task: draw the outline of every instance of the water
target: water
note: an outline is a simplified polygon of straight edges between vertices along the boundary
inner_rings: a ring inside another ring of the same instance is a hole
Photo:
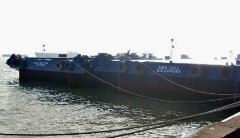
[[[162,103],[145,100],[135,97],[118,94],[115,90],[110,88],[98,89],[71,89],[66,86],[62,86],[54,84],[48,84],[40,82],[31,82],[19,83],[18,78],[18,71],[10,68],[5,64],[7,58],[0,58],[0,133],[61,133],[80,132],[104,130],[154,123],[185,116],[205,111],[212,109],[212,105],[200,104],[176,104]],[[184,137],[202,127],[212,122],[222,120],[233,113],[224,112],[206,116],[201,118],[187,121],[137,134],[126,137]],[[70,138],[77,137],[105,137],[123,133],[123,131],[119,132],[76,136],[61,136],[64,137]]]

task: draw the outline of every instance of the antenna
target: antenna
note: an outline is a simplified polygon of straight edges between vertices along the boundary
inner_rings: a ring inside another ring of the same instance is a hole
[[[229,51],[230,55],[230,61],[232,65],[233,63],[232,64],[233,61],[233,51],[231,50]]]
[[[45,51],[45,45],[43,43],[42,50],[42,57],[43,59],[43,55]]]
[[[171,41],[170,52],[170,62],[172,62],[173,53],[174,45],[174,39],[172,37]]]

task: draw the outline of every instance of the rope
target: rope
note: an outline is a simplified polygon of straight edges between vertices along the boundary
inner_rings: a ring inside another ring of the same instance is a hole
[[[208,100],[196,101],[179,101],[167,100],[156,98],[146,96],[138,94],[128,90],[122,88],[115,85],[100,78],[96,76],[88,71],[84,69],[80,66],[77,64],[73,62],[73,63],[81,69],[88,74],[101,81],[115,88],[123,91],[130,94],[140,97],[145,99],[158,101],[162,102],[175,103],[200,103],[211,102],[224,100],[236,98],[240,97],[240,96],[227,97],[223,98],[215,99]]]
[[[236,102],[232,104],[221,107],[216,109],[201,113],[189,116],[184,117],[171,120],[167,121],[154,125],[151,125],[154,127],[145,128],[147,129],[138,130],[133,132],[125,133],[121,134],[108,137],[109,138],[121,137],[123,136],[132,135],[137,133],[144,132],[150,130],[155,129],[169,125],[173,124],[174,123],[187,120],[191,119],[205,115],[214,113],[227,110],[230,109],[235,108],[240,106],[240,101],[238,102]]]
[[[150,127],[145,129],[123,134],[112,136],[110,137],[117,137],[129,135],[142,132],[149,130],[154,129],[168,125],[173,124],[173,123],[186,120],[198,117],[205,115],[214,113],[230,109],[240,106],[240,101],[233,103],[216,109],[201,113],[188,116],[171,120],[168,120],[163,122],[151,124],[139,126],[130,127],[126,128],[116,129],[107,130],[99,131],[83,132],[75,133],[62,133],[44,134],[28,134],[6,133],[0,133],[0,135],[9,136],[51,136],[76,135],[90,134],[103,133],[108,133],[117,131],[128,130],[137,128],[141,128]]]
[[[151,71],[163,79],[177,86],[185,89],[188,90],[199,93],[211,95],[219,95],[226,96],[235,95],[239,95],[237,94],[224,94],[214,93],[203,91],[193,89],[179,84],[171,80],[170,80],[163,76],[158,73],[145,64],[143,63],[141,63],[145,66]]]

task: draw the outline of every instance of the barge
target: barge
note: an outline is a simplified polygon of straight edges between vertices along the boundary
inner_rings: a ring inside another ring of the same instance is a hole
[[[238,98],[240,86],[240,66],[236,65],[216,65],[202,64],[180,63],[166,62],[154,60],[142,60],[127,58],[121,58],[115,59],[111,54],[101,53],[96,56],[90,57],[79,54],[72,58],[62,57],[58,58],[36,57],[23,57],[20,55],[14,54],[7,60],[7,64],[12,68],[19,70],[19,80],[22,81],[36,80],[41,81],[52,81],[61,83],[73,87],[100,87],[113,86],[119,90],[119,92],[126,92],[146,97],[175,101],[199,101],[228,98],[233,101]]]

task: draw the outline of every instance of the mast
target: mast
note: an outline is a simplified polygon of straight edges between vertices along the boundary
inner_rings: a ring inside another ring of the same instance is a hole
[[[173,56],[174,43],[174,39],[172,37],[171,41],[170,52],[170,62],[172,62]]]
[[[45,51],[45,45],[43,43],[42,50],[42,57],[43,59],[43,55]]]

